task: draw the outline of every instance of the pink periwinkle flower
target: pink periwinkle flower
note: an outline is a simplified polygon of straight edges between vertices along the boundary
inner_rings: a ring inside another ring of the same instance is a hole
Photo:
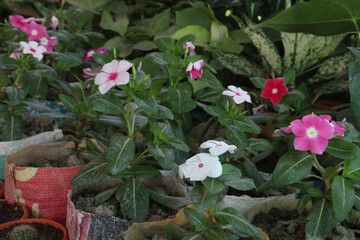
[[[14,59],[16,60],[18,58],[22,55],[22,48],[24,47],[20,46],[18,49],[11,53],[9,57]]]
[[[186,72],[190,72],[191,81],[192,79],[193,81],[196,77],[200,77],[201,78],[203,73],[202,69],[204,65],[204,61],[202,60],[200,60],[193,63],[189,63],[189,64],[186,69]]]
[[[84,54],[83,59],[84,62],[88,60],[93,61],[94,61],[94,59],[93,55],[97,52],[101,52],[107,55],[108,53],[105,49],[104,47],[101,47],[97,49],[90,49]]]
[[[285,85],[284,79],[282,78],[276,78],[274,79],[266,79],[265,85],[265,89],[262,92],[260,96],[267,99],[270,99],[274,106],[276,104],[281,101],[282,96],[286,94],[288,91],[288,90]]]
[[[190,56],[194,55],[195,51],[194,52],[195,46],[192,42],[186,42],[183,46],[184,49],[189,48],[189,52]]]
[[[60,26],[58,18],[56,16],[55,12],[52,12],[51,16],[50,25],[53,29],[53,30],[57,30],[55,29],[60,28]]]
[[[104,94],[112,88],[113,86],[118,85],[123,85],[128,83],[129,81],[129,73],[126,71],[133,65],[129,62],[124,60],[120,61],[119,62],[115,60],[114,60],[110,63],[105,64],[102,68],[102,72],[99,73],[95,78],[95,84],[99,86],[99,90],[101,94]]]
[[[45,52],[50,53],[53,51],[53,48],[58,42],[56,37],[49,37],[48,34],[47,35],[46,32],[40,40],[40,45],[45,47],[47,51]]]
[[[305,151],[309,150],[314,153],[318,154],[322,154],[325,150],[328,144],[328,140],[332,138],[334,134],[334,129],[328,121],[324,120],[318,116],[313,114],[305,116],[300,120],[295,120],[291,122],[291,130],[296,136],[294,143],[294,147],[296,150]]]
[[[24,17],[20,15],[16,15],[14,16],[9,16],[10,21],[13,27],[21,29],[22,31],[26,31],[25,30],[28,25],[28,22],[26,22]]]
[[[96,75],[102,71],[101,69],[97,69],[93,70],[90,68],[86,68],[82,69],[82,70],[84,74],[83,75],[84,78],[88,78],[96,76]]]
[[[324,120],[328,122],[329,122],[330,125],[334,128],[334,132],[338,134],[340,136],[344,136],[344,132],[343,132],[346,128],[344,124],[341,124],[337,125],[335,121],[331,120],[331,116],[329,115],[320,115],[319,117]]]
[[[33,21],[33,22],[30,23],[25,30],[25,32],[29,34],[28,40],[40,40],[44,35],[46,31],[46,30],[45,26],[38,24]]]

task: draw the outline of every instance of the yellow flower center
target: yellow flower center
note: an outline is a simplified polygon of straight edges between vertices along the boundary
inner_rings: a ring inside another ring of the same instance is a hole
[[[314,138],[318,135],[317,130],[313,128],[309,128],[306,133],[309,138]]]

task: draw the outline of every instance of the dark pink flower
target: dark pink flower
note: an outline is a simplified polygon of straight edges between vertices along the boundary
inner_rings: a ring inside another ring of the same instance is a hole
[[[40,40],[40,45],[45,47],[47,51],[45,52],[47,53],[51,53],[53,50],[53,48],[58,42],[56,37],[49,37],[48,34],[47,35],[46,32]]]
[[[29,34],[28,40],[40,40],[43,36],[45,34],[46,30],[45,26],[35,23],[36,22],[31,22],[27,27],[25,31],[25,32]]]
[[[285,85],[284,79],[282,78],[276,78],[274,79],[266,79],[265,86],[265,88],[261,94],[261,97],[268,99],[270,99],[274,106],[276,104],[281,101],[282,96],[286,94],[288,91],[288,90]]]
[[[343,132],[346,128],[344,124],[341,124],[337,125],[335,121],[331,120],[331,116],[329,115],[320,115],[319,117],[323,120],[327,121],[334,129],[334,132],[338,134],[340,136],[344,136],[344,133]]]
[[[318,154],[322,154],[325,150],[328,144],[328,140],[332,138],[334,134],[334,128],[325,120],[318,116],[312,114],[305,116],[300,120],[295,120],[291,122],[291,130],[296,136],[294,143],[294,147],[296,150],[305,151],[309,150],[314,153]]]
[[[201,78],[203,73],[202,69],[204,65],[204,61],[202,60],[200,60],[193,63],[189,63],[189,64],[186,69],[186,72],[190,72],[191,81],[192,79],[193,81],[196,77],[200,77]]]
[[[58,18],[56,16],[55,12],[52,12],[51,17],[50,26],[54,29],[52,30],[57,30],[55,29],[60,28],[60,26]]]
[[[93,55],[97,52],[101,52],[107,55],[109,53],[104,49],[106,48],[100,47],[97,49],[90,49],[84,54],[83,59],[84,62],[88,60],[93,61],[94,61],[94,59]]]
[[[183,46],[184,49],[189,48],[189,52],[190,56],[194,55],[195,51],[194,52],[195,46],[192,42],[186,42]]]
[[[19,58],[22,54],[22,46],[20,46],[20,48],[11,53],[12,54],[8,57],[15,59]]]
[[[16,16],[9,16],[10,21],[13,27],[18,28],[22,30],[23,31],[25,31],[25,29],[28,25],[28,24],[25,20],[23,16],[19,15],[14,15]]]

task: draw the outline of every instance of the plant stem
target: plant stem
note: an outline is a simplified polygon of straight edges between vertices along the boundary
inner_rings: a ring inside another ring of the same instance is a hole
[[[131,114],[130,105],[131,98],[129,97],[128,96],[127,106],[127,110],[125,116],[126,121],[128,130],[128,136],[133,139],[134,138],[134,134],[132,130],[130,122],[131,118]]]
[[[325,187],[324,194],[326,194],[330,186],[329,187],[329,182],[328,182],[324,171],[322,167],[318,161],[315,153],[311,152],[311,154],[313,158],[318,170],[320,173],[322,177],[322,179],[325,183],[326,186]]]
[[[87,120],[84,117],[80,119],[79,124],[79,129],[81,130],[76,133],[76,137],[74,141],[74,152],[76,152],[77,154],[79,147],[79,143],[78,141],[81,137],[81,132],[85,124],[85,120]]]

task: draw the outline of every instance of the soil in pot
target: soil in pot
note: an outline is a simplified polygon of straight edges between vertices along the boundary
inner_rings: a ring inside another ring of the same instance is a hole
[[[79,156],[73,155],[65,155],[60,159],[55,159],[45,158],[45,157],[37,159],[26,164],[26,167],[33,167],[37,168],[46,167],[73,167],[85,165],[85,163],[84,159],[77,157]],[[22,166],[18,164],[17,164],[17,166]]]
[[[308,213],[304,211],[300,216],[296,210],[285,210],[277,208],[272,208],[268,214],[262,212],[256,216],[252,222],[252,224],[260,228],[269,235],[269,239],[294,240],[298,240],[305,239],[305,230],[306,224],[305,220]]]
[[[31,223],[20,223],[14,224],[5,229],[1,230],[0,231],[0,239],[2,240],[6,240],[11,239],[11,235],[15,227],[16,228],[20,228],[18,227],[24,228],[31,229],[35,232],[37,240],[62,240],[64,236],[64,235],[61,229],[55,227],[49,224],[37,223],[38,222],[33,222]]]
[[[6,201],[0,201],[0,213],[1,211],[0,218],[0,225],[4,223],[12,221],[21,219],[24,214],[22,207],[17,204],[11,204]]]

